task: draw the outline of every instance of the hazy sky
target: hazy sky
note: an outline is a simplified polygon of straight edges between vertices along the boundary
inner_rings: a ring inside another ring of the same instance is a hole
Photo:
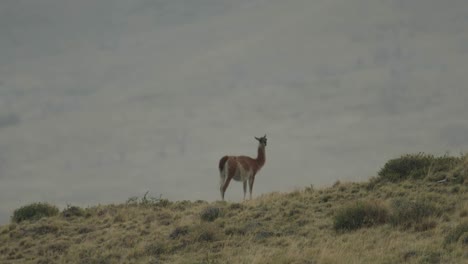
[[[0,223],[6,223],[14,208],[32,202],[47,201],[63,207],[67,204],[84,206],[124,202],[131,196],[141,196],[147,191],[173,200],[192,199],[219,200],[217,162],[223,154],[255,155],[257,144],[253,136],[269,136],[266,165],[256,178],[254,196],[271,191],[288,191],[298,187],[327,185],[337,181],[359,181],[374,175],[387,160],[405,153],[421,152],[458,154],[468,148],[468,0],[288,0],[79,0],[1,0],[0,6]],[[229,201],[242,200],[242,185],[233,182],[225,195]]]

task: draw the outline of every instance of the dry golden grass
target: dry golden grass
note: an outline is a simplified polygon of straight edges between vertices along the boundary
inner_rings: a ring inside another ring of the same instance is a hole
[[[0,263],[194,263],[397,263],[468,263],[468,231],[464,233],[462,224],[468,222],[468,181],[460,182],[449,181],[440,183],[427,180],[406,180],[396,183],[336,183],[332,187],[315,190],[310,187],[288,193],[271,193],[240,203],[189,201],[172,202],[156,199],[117,205],[98,206],[85,209],[82,215],[59,215],[38,220],[5,225],[0,227]],[[366,201],[388,208],[390,214],[394,213],[391,204],[396,199],[405,199],[409,201],[423,201],[430,204],[435,212],[409,225],[394,225],[390,221],[352,231],[336,231],[333,225],[335,216],[340,209],[358,201]],[[456,241],[447,242],[447,236],[457,230]],[[466,161],[462,166],[468,167]]]

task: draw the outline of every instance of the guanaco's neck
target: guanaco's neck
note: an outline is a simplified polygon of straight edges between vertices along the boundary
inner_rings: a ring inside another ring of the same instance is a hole
[[[256,160],[260,168],[261,167],[265,164],[265,146],[264,146],[260,144],[259,144],[258,148],[258,152]]]

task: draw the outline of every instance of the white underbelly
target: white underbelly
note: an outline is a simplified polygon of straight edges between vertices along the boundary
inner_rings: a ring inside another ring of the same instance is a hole
[[[239,181],[243,182],[248,180],[251,177],[252,173],[252,169],[246,170],[239,164],[238,165],[235,174],[233,178],[235,181]]]

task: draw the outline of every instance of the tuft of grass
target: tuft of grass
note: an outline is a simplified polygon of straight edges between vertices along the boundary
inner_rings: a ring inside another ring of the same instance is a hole
[[[421,200],[410,200],[407,198],[396,198],[391,203],[391,210],[390,223],[396,226],[400,226],[404,228],[409,228],[413,226],[417,228],[417,225],[427,223],[431,225],[429,222],[423,222],[424,219],[430,216],[436,215],[440,213],[440,211],[434,203],[429,201]]]
[[[380,202],[376,201],[358,201],[358,202],[342,207],[336,214],[334,217],[334,229],[338,231],[356,230],[362,227],[368,227],[385,223],[388,219],[388,215],[389,215],[387,207]]]
[[[35,226],[27,231],[36,236],[42,236],[48,234],[55,234],[58,232],[59,228],[58,226],[51,224],[42,224]]]
[[[49,217],[54,216],[59,214],[59,210],[56,206],[45,203],[31,203],[33,204],[26,205],[20,208],[15,210],[11,218],[12,222],[17,223],[27,220],[37,220],[44,217]]]
[[[462,238],[466,239],[468,236],[468,221],[461,223],[454,228],[446,235],[445,240],[445,244],[448,244],[456,242],[461,238]],[[461,241],[465,244],[468,244],[468,241]]]
[[[75,206],[67,205],[67,209],[66,207],[62,212],[62,216],[66,218],[78,217],[82,217],[85,216],[85,211],[81,208],[77,206]]]
[[[424,252],[426,253],[422,255],[421,263],[436,264],[441,263],[441,252],[437,251],[432,251],[434,252]]]
[[[161,194],[159,197],[148,196],[149,191],[147,191],[143,196],[142,198],[137,197],[139,196],[134,196],[127,199],[126,204],[130,206],[146,206],[163,207],[167,207],[169,206],[173,203],[167,199],[163,199]]]
[[[55,241],[50,244],[45,248],[43,253],[44,255],[48,253],[57,254],[63,254],[67,252],[71,245],[69,242],[61,240],[57,241]]]
[[[201,220],[211,222],[218,218],[221,214],[221,209],[218,207],[209,206],[202,210],[202,211],[200,214]]]
[[[108,264],[115,263],[118,261],[112,258],[114,257],[105,253],[108,253],[96,248],[94,248],[86,247],[81,249],[78,253],[77,260],[76,258],[77,263],[81,263],[98,264]]]
[[[234,203],[230,205],[229,208],[231,210],[239,210],[243,209],[243,205],[239,203]]]
[[[223,236],[224,235],[219,227],[211,223],[204,223],[206,224],[201,224],[195,227],[194,228],[194,236],[193,238],[194,242],[212,242],[220,240]]]
[[[146,245],[145,249],[145,253],[148,255],[153,256],[159,256],[163,254],[168,251],[167,245],[164,243],[160,241],[156,241]]]
[[[260,231],[256,233],[254,237],[254,240],[261,241],[274,236],[275,234],[273,232],[269,231]]]
[[[177,239],[178,238],[187,235],[189,232],[189,227],[187,226],[180,226],[178,227],[177,227],[170,233],[169,238],[173,239]]]

